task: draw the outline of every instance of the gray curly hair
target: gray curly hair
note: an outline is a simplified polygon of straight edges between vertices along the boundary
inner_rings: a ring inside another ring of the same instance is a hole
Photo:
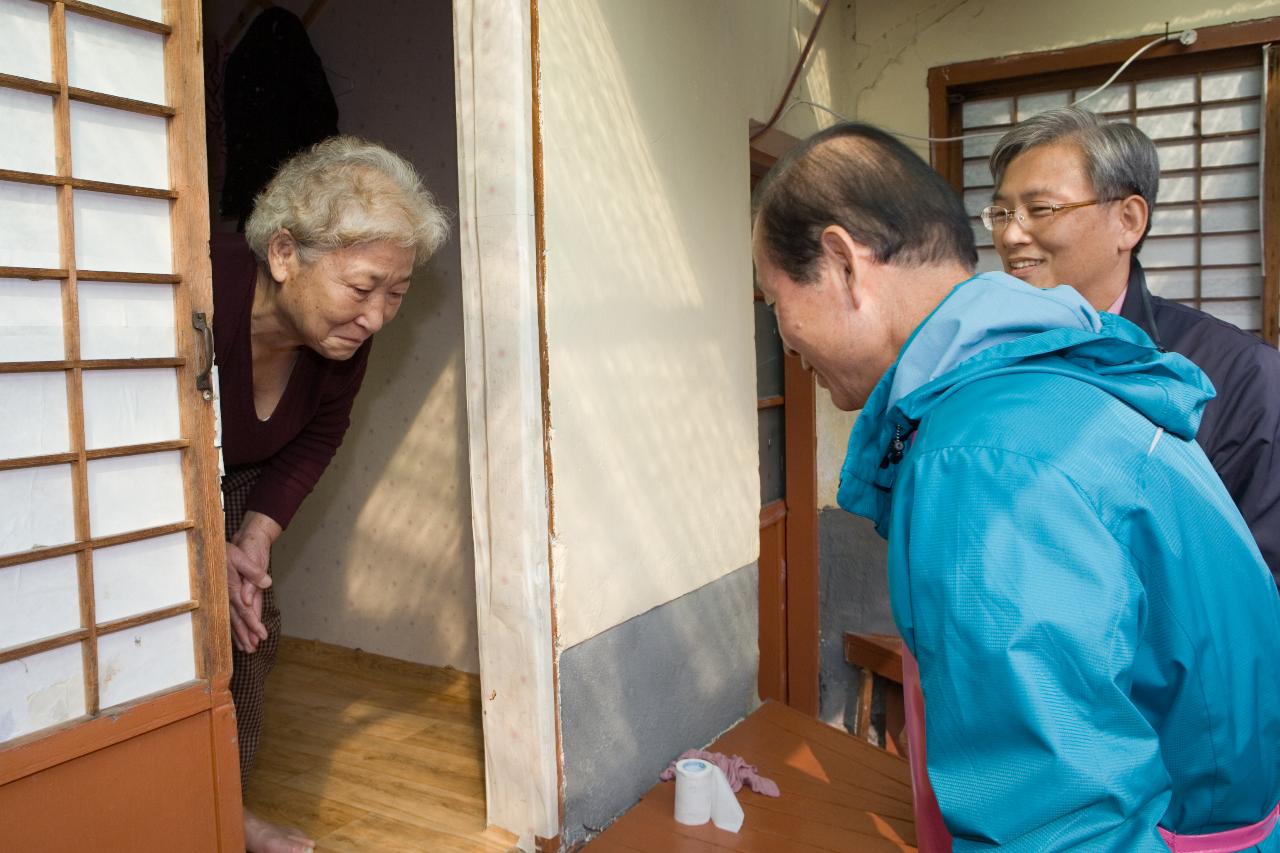
[[[269,244],[276,234],[286,229],[298,246],[302,262],[311,263],[317,254],[382,239],[415,251],[415,267],[427,261],[449,236],[449,214],[438,205],[413,166],[403,158],[380,145],[357,137],[344,135],[331,137],[286,161],[256,199],[246,226],[246,241],[260,262],[265,263]]]

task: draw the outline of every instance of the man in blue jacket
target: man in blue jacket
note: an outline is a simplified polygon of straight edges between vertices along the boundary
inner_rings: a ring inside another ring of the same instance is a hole
[[[753,244],[759,286],[775,310],[786,347],[802,356],[840,409],[862,411],[850,438],[839,493],[841,507],[872,519],[889,542],[889,584],[893,617],[919,667],[925,702],[928,776],[956,850],[1055,851],[1279,850],[1280,750],[1280,597],[1248,529],[1194,438],[1211,385],[1183,356],[1161,352],[1135,325],[1095,309],[1070,287],[1040,290],[999,271],[976,276],[973,235],[960,202],[937,174],[895,139],[868,125],[842,124],[816,135],[783,157],[757,191]]]
[[[1155,144],[1131,124],[1107,121],[1076,106],[1041,113],[1018,124],[998,142],[989,161],[995,184],[993,203],[983,215],[1007,272],[1040,288],[1069,283],[1098,310],[1119,314],[1139,326],[1157,345],[1187,357],[1207,374],[1217,394],[1206,406],[1196,437],[1245,519],[1274,577],[1280,584],[1280,352],[1256,336],[1194,308],[1150,294],[1138,254],[1150,230],[1161,170]],[[1230,276],[1260,278],[1260,272],[1232,270]],[[1062,207],[1067,199],[1080,206]]]

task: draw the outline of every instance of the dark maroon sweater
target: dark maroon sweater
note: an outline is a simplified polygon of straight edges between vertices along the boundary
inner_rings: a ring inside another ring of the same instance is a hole
[[[301,351],[279,403],[268,421],[259,421],[254,404],[250,326],[257,262],[240,234],[214,234],[212,241],[215,351],[219,377],[224,464],[229,468],[265,462],[264,472],[248,498],[247,510],[263,513],[286,528],[304,498],[311,492],[341,443],[350,422],[349,414],[365,373],[371,342],[367,340],[348,361],[331,361],[306,348]]]

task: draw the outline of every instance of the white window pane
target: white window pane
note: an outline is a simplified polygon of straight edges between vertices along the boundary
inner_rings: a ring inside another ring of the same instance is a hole
[[[1201,292],[1204,297],[1239,297],[1243,296],[1256,297],[1260,296],[1262,288],[1262,277],[1260,271],[1256,269],[1209,269],[1201,271]]]
[[[1255,233],[1246,234],[1207,236],[1202,238],[1202,264],[1250,264],[1259,263],[1261,258],[1261,249],[1259,235]]]
[[[1168,271],[1148,270],[1146,274],[1146,280],[1149,290],[1155,295],[1168,299],[1185,299],[1195,297],[1195,272],[1191,270],[1172,270]],[[1145,250],[1139,255],[1144,264],[1146,260]]]
[[[1013,102],[1012,98],[997,99],[965,102],[962,107],[962,127],[967,128],[985,126],[1011,124],[1013,120]]]
[[[964,184],[965,188],[988,187],[992,186],[993,180],[987,160],[976,160],[964,163]]]
[[[82,372],[86,448],[90,450],[173,440],[180,437],[178,394],[176,371],[168,368],[154,369],[92,370]]]
[[[67,452],[70,448],[68,419],[66,377],[63,371],[0,374],[0,460]]]
[[[67,555],[51,559],[0,569],[0,648],[13,647],[71,631],[81,627],[76,556]]]
[[[1195,176],[1179,176],[1161,178],[1158,187],[1158,202],[1170,203],[1191,201],[1195,200]]]
[[[1152,217],[1151,235],[1189,234],[1196,232],[1196,217],[1194,208],[1164,208],[1157,206]]]
[[[169,201],[162,199],[141,198],[76,190],[73,195],[76,244],[76,263],[80,269],[148,273],[168,273],[172,271],[172,257]]]
[[[185,512],[180,451],[167,452],[91,460],[87,464],[91,536],[100,537],[149,528],[185,520]]]
[[[992,152],[1003,132],[994,133],[985,133],[971,137],[966,137],[963,142],[963,154],[965,158],[988,157]]]
[[[1202,74],[1201,82],[1201,100],[1206,102],[1256,96],[1261,93],[1261,70],[1257,67]]]
[[[1174,143],[1157,146],[1157,151],[1161,170],[1191,169],[1196,167],[1195,154],[1195,143]]]
[[[53,100],[51,96],[0,88],[0,127],[5,129],[0,135],[0,169],[6,169],[52,175],[56,170],[53,113]]]
[[[95,612],[98,622],[107,622],[191,600],[187,533],[176,533],[93,551]]]
[[[1203,108],[1201,116],[1202,133],[1211,134],[1255,130],[1259,127],[1259,105],[1255,102],[1243,104],[1229,104]]]
[[[69,645],[0,665],[0,743],[80,717],[86,713],[84,689],[83,656],[79,643]]]
[[[1206,200],[1228,198],[1257,197],[1259,189],[1258,169],[1254,168],[1247,168],[1209,173],[1201,175],[1201,197]]]
[[[0,279],[0,362],[62,360],[65,354],[62,330],[61,283],[55,280]]]
[[[1194,75],[1189,77],[1168,78],[1138,82],[1135,87],[1137,107],[1141,109],[1168,106],[1187,103],[1194,103],[1196,99],[1196,83]]]
[[[162,5],[161,0],[95,0],[95,5],[100,7],[114,10],[137,17],[159,22],[163,21]]]
[[[1250,300],[1248,301],[1214,302],[1202,303],[1201,310],[1245,330],[1257,330],[1261,328],[1261,305],[1260,300]]]
[[[70,117],[73,169],[77,178],[157,188],[169,188],[168,166],[167,125],[166,118],[139,114],[73,101],[70,105]]]
[[[0,515],[0,555],[9,554],[70,543],[75,540],[71,469],[68,464],[0,471],[0,507],[6,508]]]
[[[963,200],[966,211],[970,216],[976,216],[980,214],[983,208],[991,204],[991,193],[990,189],[981,189],[968,191],[964,193]]]
[[[54,187],[19,184],[10,182],[0,182],[0,266],[23,266],[49,269],[60,267],[59,239],[56,191]]]
[[[1004,268],[998,253],[994,248],[986,248],[978,250],[979,257],[976,272],[997,271],[1002,271]]]
[[[1201,218],[1201,231],[1208,232],[1250,230],[1259,228],[1259,209],[1256,200],[1233,202],[1219,204],[1208,204],[1203,207]],[[1206,261],[1212,263],[1211,259],[1206,258]]]
[[[0,0],[0,72],[45,81],[52,80],[52,71],[50,45],[49,7],[29,0]]]
[[[979,220],[971,223],[975,240],[975,245],[980,248],[992,247],[994,243],[993,235]]]
[[[1256,164],[1259,160],[1259,141],[1257,137],[1237,139],[1220,139],[1207,141],[1201,144],[1201,166],[1207,167]]]
[[[165,103],[165,85],[163,55],[164,36],[76,14],[67,13],[66,21],[69,84],[73,87],[159,104]]]
[[[1194,110],[1138,116],[1136,125],[1153,140],[1194,136],[1197,131],[1195,119],[1196,115]]]
[[[1151,268],[1192,265],[1196,263],[1195,252],[1196,246],[1194,237],[1176,237],[1178,238],[1156,239],[1148,238],[1141,251],[1141,259],[1144,267]]]
[[[104,709],[193,680],[195,676],[195,656],[191,613],[178,616],[101,636],[98,641],[99,664],[98,671],[101,705]]]
[[[1017,119],[1021,121],[1048,110],[1067,106],[1071,99],[1070,92],[1061,91],[1019,96],[1017,104]]]
[[[1131,106],[1130,89],[1129,84],[1113,84],[1111,87],[1081,103],[1080,106],[1096,113],[1105,113],[1128,112]],[[1098,87],[1094,86],[1075,90],[1073,100],[1086,97]]]
[[[84,359],[147,358],[175,357],[176,352],[173,287],[165,285],[94,282],[81,281],[78,286],[81,352]]]

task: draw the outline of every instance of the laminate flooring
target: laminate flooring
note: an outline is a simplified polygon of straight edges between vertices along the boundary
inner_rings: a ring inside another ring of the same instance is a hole
[[[284,637],[275,669],[268,680],[264,731],[257,761],[245,794],[246,806],[267,819],[300,827],[316,840],[319,853],[398,853],[494,851],[505,853],[513,848],[516,837],[497,828],[486,828],[484,766],[479,679],[474,675],[415,664],[322,643]]]

